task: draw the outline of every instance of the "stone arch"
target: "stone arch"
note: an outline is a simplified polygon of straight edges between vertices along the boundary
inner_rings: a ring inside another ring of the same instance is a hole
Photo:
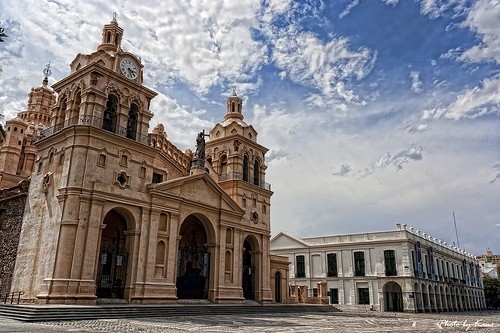
[[[259,269],[260,265],[259,255],[260,253],[260,244],[254,235],[249,235],[244,238],[243,244],[242,255],[242,283],[243,295],[245,299],[252,300],[256,300],[256,293],[259,289],[259,284],[258,277],[260,273]]]
[[[129,282],[129,257],[130,251],[129,247],[130,242],[127,237],[128,231],[134,229],[135,224],[133,215],[127,209],[120,207],[111,208],[104,216],[103,225],[101,232],[98,263],[96,279],[96,296],[99,298],[116,298],[121,299],[126,298],[125,289]]]
[[[219,175],[222,175],[227,174],[228,164],[227,155],[224,153],[219,156]]]
[[[80,105],[82,101],[81,94],[81,90],[79,87],[75,92],[73,101],[73,105],[70,111],[70,113],[68,117],[68,119],[71,119],[78,116],[80,111]]]
[[[393,281],[389,281],[383,286],[384,298],[384,310],[386,311],[399,312],[403,312],[403,298],[401,286],[397,282]]]
[[[139,107],[136,103],[132,103],[129,110],[127,122],[127,127],[126,131],[127,131],[126,137],[131,139],[134,140],[136,139],[137,131],[137,126],[139,114]]]
[[[417,282],[415,282],[414,287],[414,293],[415,307],[417,312],[423,312],[424,310],[422,298],[422,294],[420,286]]]
[[[212,274],[213,268],[212,260],[215,256],[213,244],[216,243],[215,231],[212,224],[208,218],[202,214],[195,213],[187,216],[180,225],[177,264],[177,278],[176,283],[178,299],[208,299],[209,295],[209,286],[213,284],[214,279]]]
[[[113,132],[116,132],[118,112],[118,106],[119,104],[117,95],[113,93],[109,93],[103,116],[102,125],[102,129]]]
[[[249,181],[249,159],[248,154],[245,153],[243,157],[243,180],[245,181]]]
[[[256,158],[254,162],[253,171],[253,184],[255,185],[260,186],[260,162],[258,158]]]

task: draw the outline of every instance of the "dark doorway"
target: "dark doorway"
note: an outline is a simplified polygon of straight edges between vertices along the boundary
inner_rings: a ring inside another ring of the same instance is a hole
[[[278,270],[275,274],[275,302],[277,303],[281,303],[281,274]]]
[[[99,298],[116,298],[120,299],[124,298],[127,269],[128,255],[126,248],[125,230],[128,228],[125,219],[116,211],[112,210],[106,216],[103,223],[106,225],[102,232],[99,256],[99,263],[97,272],[96,285],[97,286],[96,295]]]
[[[243,269],[242,286],[243,290],[244,298],[248,300],[254,300],[255,298],[254,292],[255,280],[255,267],[253,259],[253,249],[250,242],[247,237],[244,242],[243,255]]]
[[[207,235],[204,227],[200,220],[193,215],[189,215],[184,221],[181,227],[180,233],[181,239],[179,243],[178,261],[177,288],[177,297],[180,299],[208,299],[208,289],[210,265],[210,252],[209,254],[206,247],[207,241]]]
[[[385,307],[386,311],[399,312],[403,312],[402,290],[399,284],[395,282],[391,281],[386,283],[384,287]]]

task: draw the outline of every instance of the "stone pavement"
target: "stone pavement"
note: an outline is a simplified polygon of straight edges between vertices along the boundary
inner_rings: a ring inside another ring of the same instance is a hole
[[[47,333],[62,332],[85,333],[89,332],[96,333],[108,332],[117,333],[166,333],[189,332],[203,333],[216,332],[232,333],[267,332],[283,332],[304,333],[325,332],[348,333],[360,332],[364,333],[373,332],[463,332],[500,333],[500,312],[432,314],[381,313],[377,312],[339,312],[323,314],[245,315],[202,316],[159,318],[129,319],[112,319],[27,323],[0,317],[0,332],[18,333]]]

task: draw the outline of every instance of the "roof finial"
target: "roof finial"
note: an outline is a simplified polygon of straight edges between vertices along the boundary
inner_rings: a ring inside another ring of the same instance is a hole
[[[117,13],[115,10],[113,13],[113,17],[112,21],[115,21],[116,23]]]
[[[45,67],[43,70],[43,72],[45,76],[43,81],[43,85],[46,86],[48,82],[48,77],[50,77],[52,73],[50,65],[50,60],[49,62]]]
[[[233,94],[233,96],[237,96],[236,91],[236,86],[233,86],[232,96]]]

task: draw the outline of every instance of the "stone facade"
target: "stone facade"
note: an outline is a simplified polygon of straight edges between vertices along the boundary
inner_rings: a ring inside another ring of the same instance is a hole
[[[23,214],[27,196],[29,181],[26,180],[13,187],[0,190],[0,294],[4,294],[10,292],[18,246]]]
[[[289,275],[291,295],[300,302],[310,302],[309,298],[321,297],[321,283],[325,283],[330,297],[330,302],[343,309],[359,309],[385,311],[428,312],[463,311],[480,310],[485,308],[484,291],[480,271],[479,262],[470,254],[403,224],[398,226],[398,230],[392,231],[305,238],[300,238],[281,232],[271,240],[271,254],[276,255],[287,256],[291,264]]]
[[[153,115],[149,110],[150,101],[157,94],[143,85],[143,66],[139,58],[121,49],[123,31],[114,18],[111,23],[104,26],[101,43],[92,54],[78,54],[70,66],[70,74],[52,86],[58,97],[49,111],[50,126],[39,131],[33,141],[36,154],[22,225],[11,290],[24,292],[24,299],[40,303],[95,304],[100,299],[118,299],[133,303],[160,303],[175,302],[180,299],[205,299],[215,303],[239,303],[253,299],[263,304],[275,302],[274,295],[288,295],[285,289],[277,291],[270,286],[279,271],[282,277],[275,285],[286,289],[287,261],[270,258],[270,199],[273,193],[265,179],[265,156],[267,149],[258,143],[256,129],[244,122],[241,99],[234,93],[228,97],[225,118],[209,132],[206,148],[195,156],[189,151],[183,152],[170,142],[161,123],[149,133],[149,123]],[[13,144],[11,139],[2,146],[6,151]],[[192,163],[193,158],[204,157],[205,162]]]

